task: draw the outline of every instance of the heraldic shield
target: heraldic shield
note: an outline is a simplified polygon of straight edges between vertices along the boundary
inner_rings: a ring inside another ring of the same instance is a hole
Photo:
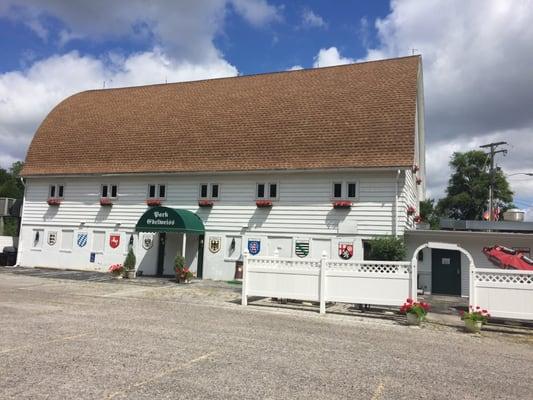
[[[339,243],[338,247],[338,251],[339,257],[345,260],[352,258],[353,254],[353,244],[351,243]]]
[[[248,240],[248,250],[251,255],[257,255],[260,251],[261,244],[260,240]]]

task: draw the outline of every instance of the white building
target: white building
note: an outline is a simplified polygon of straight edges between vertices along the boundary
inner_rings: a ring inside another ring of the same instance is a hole
[[[144,274],[171,274],[174,257],[185,250],[187,263],[203,278],[231,279],[245,247],[253,254],[269,255],[277,249],[282,257],[318,257],[324,249],[332,256],[364,259],[364,240],[381,235],[402,234],[414,227],[414,219],[425,190],[425,176],[422,71],[419,56],[341,66],[192,82],[82,92],[64,100],[43,121],[30,145],[23,173],[26,185],[17,264],[24,266],[42,266],[106,271],[111,264],[123,261],[129,245],[133,244],[139,270]]]

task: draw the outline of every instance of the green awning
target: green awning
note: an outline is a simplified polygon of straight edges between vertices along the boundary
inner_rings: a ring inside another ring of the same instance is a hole
[[[199,234],[203,234],[205,230],[203,223],[199,216],[187,210],[164,207],[151,207],[140,218],[136,225],[136,232],[181,232]]]

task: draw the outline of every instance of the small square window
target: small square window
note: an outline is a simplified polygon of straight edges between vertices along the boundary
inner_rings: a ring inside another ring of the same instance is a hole
[[[59,198],[63,198],[64,194],[64,187],[63,185],[59,185],[58,188],[58,196]]]
[[[165,198],[166,194],[166,186],[164,185],[159,185],[159,198]]]
[[[206,184],[201,184],[200,187],[200,198],[207,198],[208,196],[208,185]]]
[[[105,198],[108,197],[108,185],[102,185],[101,190],[101,197]]]
[[[212,184],[211,187],[211,198],[215,199],[219,197],[219,185],[217,184]]]
[[[277,184],[270,184],[269,187],[269,192],[270,198],[276,198],[277,196]]]
[[[156,194],[156,185],[149,185],[149,193],[148,197],[151,198],[155,198]]]
[[[265,184],[258,184],[257,187],[257,198],[264,198],[265,196]]]
[[[111,185],[111,196],[112,198],[116,198],[118,194],[118,189],[117,185]]]
[[[342,196],[342,183],[334,183],[333,186],[333,197],[336,198],[341,198]]]
[[[356,183],[349,183],[347,184],[348,188],[348,198],[355,198],[356,196]]]

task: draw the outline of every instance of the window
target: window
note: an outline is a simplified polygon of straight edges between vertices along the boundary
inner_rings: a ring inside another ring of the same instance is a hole
[[[101,186],[101,197],[104,198],[117,198],[118,192],[118,186],[116,185],[111,185],[105,184]]]
[[[49,190],[49,197],[52,198],[60,198],[62,199],[64,195],[64,185],[59,185],[55,184],[57,185],[50,185]]]
[[[276,199],[278,196],[277,183],[258,183],[256,189],[256,198],[259,199]]]
[[[150,199],[161,198],[165,198],[166,196],[166,185],[162,184],[154,185],[156,184],[151,184],[149,185],[148,186],[148,198]]]
[[[206,184],[200,184],[200,194],[199,192],[200,199],[210,199],[217,200],[219,197],[220,188],[219,184],[210,183],[210,184],[204,183]]]
[[[334,183],[333,186],[333,197],[336,198],[342,198],[342,183]]]
[[[332,199],[348,199],[352,200],[357,198],[357,182],[334,182],[332,186]]]

